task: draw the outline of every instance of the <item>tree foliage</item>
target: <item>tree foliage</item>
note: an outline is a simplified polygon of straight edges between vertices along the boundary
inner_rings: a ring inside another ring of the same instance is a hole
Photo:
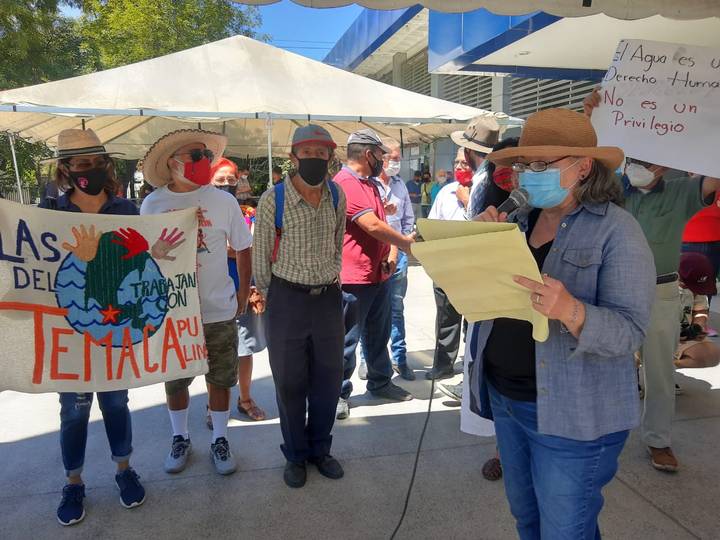
[[[83,5],[84,15],[81,19],[81,30],[83,38],[98,53],[99,67],[106,68],[132,63],[186,49],[235,35],[255,36],[255,30],[261,23],[259,9],[252,7],[242,7],[229,0],[84,0]]]
[[[261,24],[260,11],[254,7],[242,7],[230,0],[0,0],[0,90],[32,85],[132,63],[190,48],[238,34],[264,39],[255,33]],[[16,138],[19,167],[26,183],[35,183],[37,174],[36,162],[50,153],[44,144],[31,144]],[[14,174],[7,135],[0,133],[0,190],[14,184]],[[74,8],[73,16],[68,15],[67,8]]]

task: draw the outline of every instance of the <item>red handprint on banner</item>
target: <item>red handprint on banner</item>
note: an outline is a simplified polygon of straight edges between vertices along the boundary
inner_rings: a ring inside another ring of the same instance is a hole
[[[118,231],[114,231],[115,237],[110,241],[125,248],[128,252],[121,259],[126,260],[136,256],[141,253],[148,251],[149,245],[146,239],[136,230],[132,228],[122,229],[122,228]]]
[[[167,228],[163,229],[160,237],[151,248],[151,255],[158,260],[164,260],[173,261],[177,258],[168,254],[169,252],[176,248],[186,240],[181,237],[185,234],[176,227],[168,235]]]

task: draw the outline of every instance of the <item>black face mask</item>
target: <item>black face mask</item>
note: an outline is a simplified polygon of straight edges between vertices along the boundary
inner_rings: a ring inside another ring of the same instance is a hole
[[[216,186],[219,190],[225,191],[235,196],[237,188],[237,184],[235,185],[228,185]]]
[[[108,178],[106,169],[103,167],[98,167],[82,172],[77,172],[69,171],[69,175],[74,185],[78,187],[82,191],[92,196],[96,196],[103,190]]]
[[[298,173],[305,182],[306,183],[311,186],[318,186],[324,181],[327,176],[329,161],[319,158],[298,158],[299,164]]]
[[[372,157],[375,162],[373,165],[368,158],[368,164],[371,168],[371,172],[370,177],[378,177],[382,173],[383,169],[383,165],[384,165],[382,160],[378,160],[371,152]]]

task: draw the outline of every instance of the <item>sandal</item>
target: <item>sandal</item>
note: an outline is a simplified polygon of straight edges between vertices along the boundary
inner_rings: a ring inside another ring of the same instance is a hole
[[[496,481],[501,479],[503,473],[501,463],[497,457],[493,457],[484,464],[482,468],[482,474],[484,478],[490,481]]]
[[[260,408],[257,405],[252,398],[247,400],[243,400],[239,398],[237,404],[237,406],[239,413],[245,416],[254,421],[260,421],[265,420],[266,416],[265,412]]]

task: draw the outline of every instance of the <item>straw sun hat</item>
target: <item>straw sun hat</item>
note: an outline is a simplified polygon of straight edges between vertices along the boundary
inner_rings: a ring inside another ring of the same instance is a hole
[[[94,131],[90,129],[65,129],[59,133],[54,157],[42,160],[41,163],[47,163],[56,161],[62,159],[68,159],[74,157],[96,155],[123,155],[122,153],[114,152],[108,152]]]
[[[145,180],[154,187],[159,188],[171,182],[171,173],[167,163],[171,156],[181,147],[193,143],[201,143],[214,154],[214,161],[221,157],[227,143],[227,137],[218,133],[197,129],[186,129],[172,132],[165,135],[153,144],[143,159],[143,172]]]
[[[597,136],[589,118],[583,114],[564,109],[553,108],[540,111],[529,116],[522,130],[518,147],[506,148],[489,154],[486,158],[500,166],[509,166],[519,157],[564,157],[590,157],[600,162],[611,170],[615,170],[621,163],[624,157],[623,151],[617,147],[597,147]]]

